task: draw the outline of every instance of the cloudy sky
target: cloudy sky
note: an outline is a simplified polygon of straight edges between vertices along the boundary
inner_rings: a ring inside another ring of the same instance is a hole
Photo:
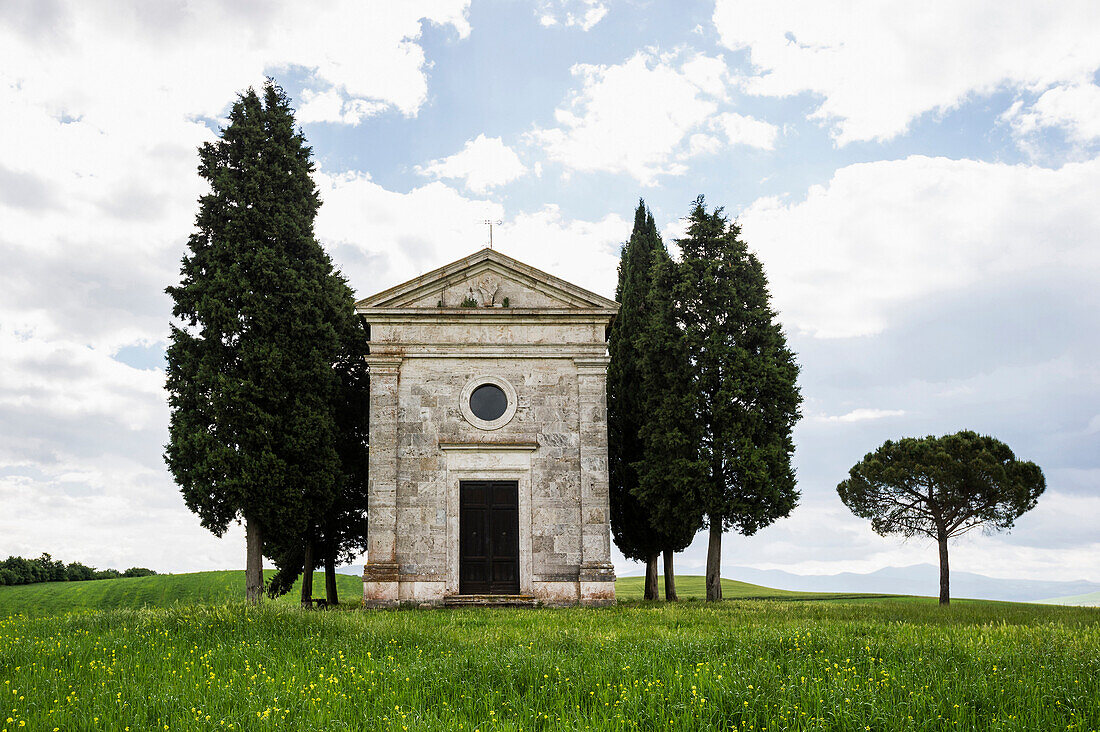
[[[790,517],[750,538],[727,536],[723,563],[817,574],[935,561],[929,544],[880,538],[840,504],[834,488],[854,462],[888,438],[974,429],[997,436],[1045,469],[1049,490],[1011,534],[968,537],[953,550],[952,567],[1002,577],[1100,580],[1100,4],[1093,1],[708,0],[473,0],[333,1],[320,11],[301,2],[6,1],[0,17],[0,554],[52,555],[102,566],[146,565],[165,572],[241,567],[244,549],[241,531],[216,540],[187,511],[161,460],[168,416],[163,385],[169,299],[203,186],[196,173],[196,146],[215,137],[235,94],[271,74],[288,90],[315,156],[323,204],[316,232],[359,294],[367,295],[483,247],[486,218],[503,220],[494,237],[500,251],[608,296],[613,294],[618,254],[639,196],[651,207],[671,249],[696,194],[734,215],[769,273],[774,301],[801,364],[805,416],[795,434],[802,503]],[[706,546],[698,540],[679,563],[684,572],[701,571]]]

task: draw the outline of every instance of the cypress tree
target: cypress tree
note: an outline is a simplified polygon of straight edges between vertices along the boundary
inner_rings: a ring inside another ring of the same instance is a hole
[[[647,600],[657,600],[657,559],[662,548],[659,537],[650,525],[648,512],[635,495],[638,479],[634,464],[642,457],[643,449],[640,437],[641,424],[645,417],[640,390],[642,350],[640,343],[645,320],[645,309],[654,249],[657,244],[649,234],[645,204],[640,200],[636,210],[633,231],[621,254],[615,298],[620,304],[619,312],[611,325],[608,339],[610,360],[607,378],[608,436],[610,522],[615,543],[626,558],[646,562],[646,578],[643,597]]]
[[[369,381],[365,357],[368,350],[368,338],[362,322],[354,310],[354,298],[343,277],[334,271],[328,282],[340,307],[336,324],[340,345],[338,358],[333,367],[337,382],[331,406],[335,427],[335,445],[339,461],[335,491],[329,496],[313,496],[308,506],[308,519],[304,535],[281,535],[277,541],[268,543],[268,553],[279,570],[269,583],[268,593],[273,597],[286,593],[301,575],[301,601],[303,606],[310,604],[313,596],[313,574],[317,567],[324,566],[326,602],[329,606],[339,604],[335,568],[366,551],[369,408]]]
[[[667,392],[686,377],[682,336],[673,321],[669,293],[669,280],[658,284],[654,278],[672,264],[651,215],[640,200],[632,234],[622,253],[616,297],[621,311],[612,325],[609,341],[610,362],[608,373],[609,453],[612,528],[617,546],[627,557],[647,562],[645,599],[657,598],[657,558],[664,551],[666,600],[676,599],[672,556],[690,542],[700,525],[689,474],[672,475],[668,467],[679,459],[685,442],[678,439],[679,421],[654,417],[669,413],[667,404],[676,398]]]
[[[336,447],[340,462],[339,482],[334,502],[320,522],[319,554],[325,566],[327,604],[331,606],[338,603],[335,567],[350,561],[367,551],[367,539],[369,408],[369,379],[367,365],[368,337],[362,322],[355,313],[353,300],[347,299],[349,306],[341,323],[341,353],[335,368],[338,382],[334,412],[336,427]]]
[[[664,558],[665,600],[676,600],[673,554],[689,545],[704,522],[700,493],[703,477],[699,468],[699,444],[702,433],[696,417],[697,407],[688,352],[683,330],[678,323],[672,295],[677,276],[677,267],[662,244],[655,252],[647,297],[646,323],[640,339],[643,367],[639,384],[644,417],[639,434],[642,450],[638,460],[633,466],[639,479],[633,493],[647,511],[650,522],[660,537]],[[650,214],[647,225],[656,238],[656,226]]]
[[[799,496],[791,461],[793,450],[792,430],[799,416],[801,397],[797,384],[798,367],[770,304],[766,277],[761,263],[740,238],[740,227],[724,218],[721,207],[708,214],[701,195],[692,207],[686,238],[677,241],[683,253],[673,293],[692,363],[692,390],[696,397],[696,416],[701,430],[698,460],[703,476],[701,499],[710,533],[707,562],[707,601],[721,600],[720,570],[722,533],[731,527],[748,536],[791,512]]]
[[[248,601],[259,602],[263,590],[262,559],[265,543],[285,544],[284,537],[303,537],[309,528],[310,506],[332,504],[339,467],[332,403],[339,383],[333,368],[340,348],[337,327],[342,303],[332,283],[333,264],[313,236],[313,223],[321,201],[312,180],[311,152],[295,123],[287,96],[269,79],[260,98],[252,88],[240,95],[218,140],[201,146],[199,172],[211,189],[200,198],[196,224],[183,259],[180,285],[168,288],[180,326],[171,326],[167,375],[171,421],[165,457],[189,508],[198,514],[202,525],[220,537],[232,522],[244,520],[247,538],[246,585]]]

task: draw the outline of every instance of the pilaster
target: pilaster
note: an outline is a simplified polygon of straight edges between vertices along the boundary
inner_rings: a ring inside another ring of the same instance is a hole
[[[398,388],[402,358],[389,355],[366,356],[370,375],[370,398],[368,498],[368,560],[364,570],[364,606],[396,605],[398,601],[398,568],[396,547],[398,440]]]
[[[608,450],[608,433],[606,399],[606,371],[609,360],[607,356],[574,359],[578,372],[579,432],[581,483],[580,510],[581,542],[581,562],[579,570],[579,596],[582,604],[606,604],[614,601],[614,570],[610,560],[610,548]]]

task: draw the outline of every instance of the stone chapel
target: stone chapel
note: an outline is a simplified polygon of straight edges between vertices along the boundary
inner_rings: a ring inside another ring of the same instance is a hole
[[[614,570],[610,560],[606,403],[607,329],[618,308],[616,303],[488,248],[358,302],[357,311],[369,327],[370,408],[369,545],[364,575],[364,605],[501,603],[600,604],[614,602]]]

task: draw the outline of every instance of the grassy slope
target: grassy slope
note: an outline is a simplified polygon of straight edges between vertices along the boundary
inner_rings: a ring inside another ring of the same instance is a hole
[[[781,590],[728,579],[722,579],[723,597],[727,599],[776,599],[799,600],[818,600],[889,597],[887,595],[805,592]],[[676,581],[677,597],[682,600],[699,599],[705,598],[705,578],[701,576],[677,576]],[[644,584],[644,577],[637,576],[620,578],[616,583],[616,592],[619,600],[640,600],[643,594]],[[659,588],[659,597],[663,598],[664,588],[663,576],[658,580]]]
[[[213,571],[196,573],[78,582],[43,583],[0,588],[0,617],[16,614],[39,616],[82,610],[106,610],[123,608],[166,607],[178,605],[215,604],[244,600],[244,570],[234,571]],[[337,575],[338,590],[342,600],[355,600],[362,596],[362,580],[357,576]],[[324,597],[324,574],[315,573],[313,597]],[[295,603],[300,596],[300,579],[292,591],[277,601]],[[267,571],[268,578],[274,573]]]
[[[1086,606],[1100,607],[1100,591],[1095,592],[1082,595],[1060,597],[1039,601],[1043,604]]]
[[[0,617],[16,614],[39,616],[75,611],[225,603],[244,599],[244,571],[211,571],[195,573],[81,582],[47,583],[0,588]],[[871,599],[884,596],[798,592],[780,590],[724,579],[723,592],[726,599],[829,600],[863,598]],[[682,576],[677,578],[678,597],[683,600],[705,598],[704,578],[700,576]],[[616,590],[620,600],[641,600],[644,581],[642,577],[626,577],[617,581]],[[338,590],[343,601],[355,601],[361,597],[362,585],[359,576],[338,575]],[[314,582],[314,596],[323,596],[323,574],[317,573]],[[278,602],[296,603],[300,590],[297,584],[292,592],[280,598]],[[663,578],[660,583],[660,593],[663,598]]]

